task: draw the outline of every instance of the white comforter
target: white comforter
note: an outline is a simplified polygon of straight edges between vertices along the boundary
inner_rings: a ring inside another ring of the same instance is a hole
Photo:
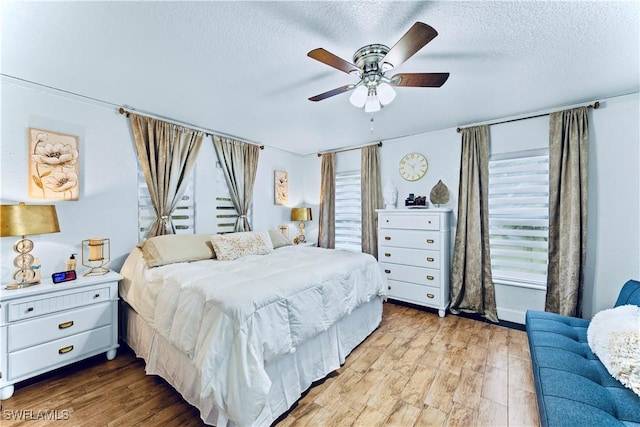
[[[361,304],[386,293],[386,279],[375,259],[370,255],[308,247],[288,246],[275,250],[269,255],[250,255],[234,261],[207,260],[189,263],[180,263],[147,269],[138,250],[134,250],[125,263],[121,272],[125,278],[121,285],[121,295],[156,331],[189,356],[201,372],[202,397],[212,397],[217,406],[239,425],[251,425],[264,406],[271,384],[264,368],[266,363],[295,350],[298,344],[326,329]]]

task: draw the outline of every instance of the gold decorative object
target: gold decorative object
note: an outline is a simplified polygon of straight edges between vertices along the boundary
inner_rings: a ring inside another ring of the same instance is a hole
[[[106,238],[90,238],[82,241],[82,265],[90,270],[83,275],[85,276],[104,275],[110,271],[105,266],[110,260],[110,239]]]
[[[289,232],[289,227],[287,224],[283,224],[278,226],[281,233],[283,236],[288,238]]]
[[[25,237],[28,235],[54,233],[60,231],[55,205],[27,205],[23,202],[16,205],[0,205],[0,237],[13,236],[23,236],[13,245],[14,251],[18,254],[14,260],[14,265],[17,269],[13,276],[15,282],[8,285],[5,289],[16,289],[34,285],[40,283],[40,276],[36,270],[41,266],[34,266],[34,257],[30,253],[34,247],[33,242]]]
[[[440,180],[439,180],[437,184],[433,187],[430,193],[430,200],[434,205],[439,206],[445,204],[449,201],[449,190],[447,186]]]
[[[297,239],[298,243],[302,243],[306,242],[306,238],[304,232],[305,225],[304,221],[312,221],[312,212],[311,208],[292,208],[291,213],[291,221],[299,221],[298,237],[294,238],[294,243],[296,243],[295,239]]]

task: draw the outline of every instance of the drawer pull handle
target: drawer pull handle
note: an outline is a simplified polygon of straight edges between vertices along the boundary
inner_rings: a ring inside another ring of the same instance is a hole
[[[385,257],[391,257],[391,254],[389,253],[385,253]]]
[[[74,322],[72,321],[69,321],[62,323],[58,325],[58,328],[61,329],[65,329],[70,327],[73,326]]]
[[[94,299],[101,297],[100,296],[99,292],[98,294],[97,292],[94,296]]]
[[[387,236],[386,236],[383,238],[387,241],[391,240],[391,237]]]
[[[391,270],[389,269],[385,269],[385,271],[384,269],[385,273],[389,274],[390,272],[391,274]]]
[[[434,239],[427,239],[426,242],[430,244],[433,244],[434,243]]]
[[[434,262],[434,258],[432,257],[427,257],[426,261],[427,260],[429,262]]]
[[[431,293],[428,293],[427,296],[427,298],[432,299],[436,296],[435,295]]]
[[[434,280],[434,276],[428,275],[425,277],[429,280]]]
[[[26,311],[29,312],[33,312],[34,310],[34,308],[32,307],[28,307]]]
[[[71,345],[66,347],[65,347],[58,350],[58,351],[60,355],[68,353],[72,351],[74,347],[75,346]]]

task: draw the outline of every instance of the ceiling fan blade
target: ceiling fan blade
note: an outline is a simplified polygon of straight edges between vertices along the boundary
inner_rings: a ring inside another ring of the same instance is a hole
[[[430,26],[421,22],[416,22],[389,51],[379,62],[381,66],[386,63],[393,67],[397,67],[408,59],[438,35],[437,31]]]
[[[393,76],[390,81],[393,86],[414,87],[440,87],[446,82],[449,77],[449,73],[400,73]]]
[[[330,97],[346,92],[354,88],[356,86],[352,84],[349,84],[323,93],[309,98],[310,101],[314,101],[314,102],[323,100]]]
[[[333,54],[322,48],[318,48],[309,52],[307,55],[312,58],[325,64],[335,68],[348,74],[354,72],[360,72],[359,68],[345,60]]]

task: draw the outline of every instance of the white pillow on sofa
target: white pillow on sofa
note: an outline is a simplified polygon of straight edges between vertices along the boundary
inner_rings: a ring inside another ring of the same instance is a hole
[[[633,305],[624,305],[598,312],[592,319],[588,328],[587,337],[589,345],[612,376],[640,396],[640,307]]]

